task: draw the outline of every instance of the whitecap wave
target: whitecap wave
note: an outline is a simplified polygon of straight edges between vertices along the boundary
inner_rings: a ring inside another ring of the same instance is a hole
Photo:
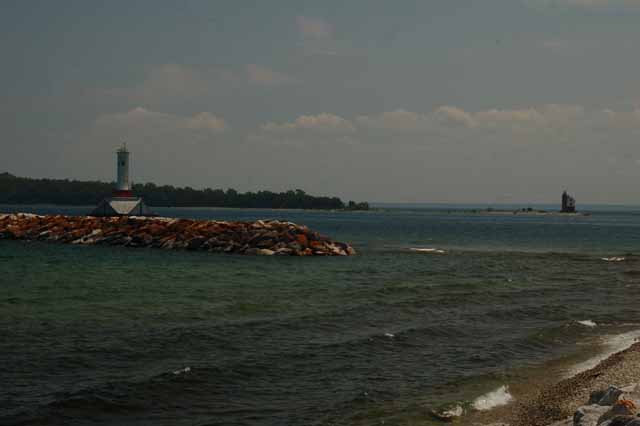
[[[602,361],[614,354],[630,347],[640,339],[640,330],[633,331],[617,335],[603,337],[604,350],[600,354],[574,366],[568,371],[567,377],[570,377],[592,368],[598,365]]]
[[[480,411],[484,410],[488,410],[496,407],[505,405],[512,401],[513,397],[509,391],[508,386],[504,385],[475,399],[472,404],[473,408]]]
[[[615,256],[613,257],[605,257],[601,258],[601,260],[609,262],[621,262],[626,260],[625,257]]]
[[[185,367],[185,368],[173,371],[174,376],[175,375],[178,375],[188,373],[192,370],[191,369],[190,367]]]
[[[441,249],[433,248],[410,248],[411,251],[424,253],[441,254],[446,254],[446,251]]]
[[[577,323],[587,327],[591,327],[592,328],[597,326],[597,323],[591,320],[579,320],[581,321],[576,321]]]

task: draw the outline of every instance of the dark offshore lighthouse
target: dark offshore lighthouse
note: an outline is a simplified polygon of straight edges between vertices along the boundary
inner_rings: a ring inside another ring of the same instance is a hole
[[[576,211],[576,205],[575,198],[568,194],[565,190],[562,194],[561,208],[561,212],[564,213],[575,213]]]

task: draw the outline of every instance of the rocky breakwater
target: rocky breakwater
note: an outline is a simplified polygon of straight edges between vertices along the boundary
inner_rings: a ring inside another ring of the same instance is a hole
[[[36,241],[48,241],[64,243],[90,245],[107,245],[133,247],[147,247],[178,250],[191,250],[253,255],[324,256],[340,256],[355,255],[355,251],[350,245],[330,240],[307,227],[284,221],[228,222],[224,221],[137,217],[127,217],[47,216],[28,214],[0,214],[0,239]]]

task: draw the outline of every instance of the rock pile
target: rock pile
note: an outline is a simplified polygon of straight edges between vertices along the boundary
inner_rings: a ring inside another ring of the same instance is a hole
[[[638,405],[640,405],[640,386],[636,384],[621,388],[611,386],[605,390],[600,390],[592,392],[587,405],[582,406],[577,409],[573,417],[556,423],[549,426],[640,426],[640,417],[638,417]]]
[[[148,247],[179,250],[193,250],[251,255],[331,256],[341,256],[354,255],[355,251],[350,245],[333,241],[306,227],[287,222],[274,220],[249,222],[203,221],[184,219],[133,217],[100,217],[78,216],[44,216],[29,214],[0,215],[0,239],[52,241],[74,244],[95,245],[111,245],[131,247]]]

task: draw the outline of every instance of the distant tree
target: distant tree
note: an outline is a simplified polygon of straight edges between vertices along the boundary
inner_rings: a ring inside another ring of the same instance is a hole
[[[148,205],[153,206],[198,207],[220,207],[294,209],[334,209],[369,210],[369,203],[357,203],[351,200],[346,207],[339,197],[312,196],[300,189],[277,193],[269,191],[264,191],[240,193],[230,188],[226,190],[207,188],[201,191],[190,187],[174,187],[170,185],[159,186],[153,183],[133,184],[132,189],[134,193],[145,198]],[[110,195],[114,186],[114,182],[84,181],[53,179],[37,179],[18,177],[5,172],[0,174],[0,204],[49,204],[72,205],[91,205],[96,204],[105,197]]]

